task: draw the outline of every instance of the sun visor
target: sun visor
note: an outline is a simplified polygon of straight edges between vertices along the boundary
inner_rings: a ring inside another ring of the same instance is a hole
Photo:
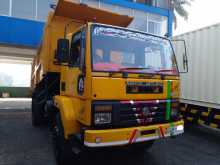
[[[55,10],[54,16],[58,16],[65,17],[80,21],[85,22],[92,22],[106,24],[117,26],[126,27],[130,24],[133,19],[134,18],[124,15],[122,15],[114,13],[96,8],[90,7],[85,4],[81,4],[72,2],[69,0],[59,0],[59,1]]]

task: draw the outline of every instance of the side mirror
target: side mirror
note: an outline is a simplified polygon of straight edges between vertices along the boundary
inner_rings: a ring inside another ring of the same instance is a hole
[[[188,70],[188,59],[186,54],[185,53],[182,55],[183,59],[183,65],[184,71],[185,69],[187,74]]]
[[[188,73],[188,60],[187,53],[186,44],[185,40],[181,40],[177,39],[178,40],[172,40],[172,44],[173,48],[177,61],[177,63],[179,70],[180,73]]]
[[[69,51],[70,53],[69,46],[69,40],[67,39],[58,39],[57,44],[56,58],[58,63],[65,63],[69,61]]]

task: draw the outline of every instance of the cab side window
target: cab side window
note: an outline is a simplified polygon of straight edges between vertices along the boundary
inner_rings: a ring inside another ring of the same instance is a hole
[[[70,55],[70,60],[69,62],[71,66],[80,66],[80,62],[81,50],[81,32],[77,32],[79,33],[74,34],[72,38],[71,46]]]

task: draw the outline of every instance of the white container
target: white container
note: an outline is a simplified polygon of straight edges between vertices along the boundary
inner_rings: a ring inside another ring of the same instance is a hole
[[[186,42],[188,60],[189,68],[189,72],[185,74],[181,74],[181,94],[182,102],[185,103],[203,106],[220,109],[220,24],[215,25],[204,28],[177,36],[174,37],[174,39],[184,39]],[[176,52],[180,67],[182,67],[182,55],[177,53],[181,50],[177,50]]]

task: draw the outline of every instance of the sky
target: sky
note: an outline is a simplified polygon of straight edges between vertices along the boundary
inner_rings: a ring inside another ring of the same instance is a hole
[[[194,0],[194,1],[190,7],[187,7],[187,12],[188,10],[189,16],[188,21],[186,21],[182,18],[179,15],[177,18],[178,23],[177,25],[177,29],[173,31],[175,32],[173,34],[174,36],[180,34],[190,31],[191,31],[204,27],[218,23],[220,23],[220,0]]]

